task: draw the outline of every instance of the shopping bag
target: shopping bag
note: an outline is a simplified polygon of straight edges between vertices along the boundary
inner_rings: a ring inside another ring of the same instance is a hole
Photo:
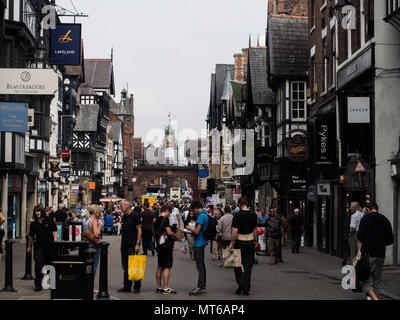
[[[185,240],[182,244],[181,248],[181,252],[185,254],[187,253],[187,246],[188,248],[187,243]]]
[[[182,241],[184,237],[184,233],[178,229],[177,230],[175,234],[176,236],[176,241],[181,242],[182,242]]]
[[[241,250],[239,249],[235,249],[231,252],[229,248],[228,248],[224,250],[223,251],[223,257],[224,261],[223,265],[225,268],[242,267],[241,254]]]
[[[131,281],[140,281],[144,279],[145,270],[146,266],[146,256],[144,255],[131,255],[129,256],[128,265],[128,279]]]

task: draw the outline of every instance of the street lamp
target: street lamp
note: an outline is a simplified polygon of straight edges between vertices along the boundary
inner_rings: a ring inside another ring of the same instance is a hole
[[[349,13],[349,11],[345,13],[343,13],[343,8],[347,6],[350,6],[354,8],[354,5],[348,0],[338,0],[334,7],[333,8],[335,16],[338,22],[341,23],[344,17],[348,15]]]
[[[390,160],[391,168],[391,174],[392,178],[400,180],[400,136],[399,138],[399,150],[397,154],[394,158]]]
[[[43,62],[46,56],[47,51],[46,48],[43,43],[43,40],[40,40],[37,47],[34,56],[35,54],[35,59],[40,62]]]

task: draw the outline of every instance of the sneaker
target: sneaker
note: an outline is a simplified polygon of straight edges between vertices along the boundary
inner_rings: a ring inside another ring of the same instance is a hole
[[[206,293],[206,289],[203,289],[197,288],[193,290],[189,293],[189,296],[195,296],[202,295]]]
[[[170,288],[165,289],[161,290],[164,291],[161,293],[166,294],[176,294],[178,293],[174,290]]]
[[[373,299],[369,296],[367,296],[367,300],[371,300]]]
[[[157,288],[156,291],[157,294],[162,293],[163,293],[164,290],[161,288]]]
[[[123,288],[117,290],[117,292],[124,293],[130,292],[131,290],[132,289],[128,288],[123,287]]]

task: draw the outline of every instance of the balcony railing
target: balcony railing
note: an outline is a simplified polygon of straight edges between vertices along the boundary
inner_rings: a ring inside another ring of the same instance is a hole
[[[385,22],[389,23],[393,26],[399,31],[400,31],[400,0],[386,0],[387,11],[387,15],[384,19]]]

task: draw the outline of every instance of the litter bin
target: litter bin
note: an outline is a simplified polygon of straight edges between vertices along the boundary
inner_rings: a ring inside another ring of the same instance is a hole
[[[51,299],[66,299],[89,300],[93,300],[93,292],[94,282],[93,271],[94,251],[88,249],[88,242],[83,242],[62,241],[54,243],[52,265],[55,267],[56,277],[55,289],[51,289]],[[79,250],[71,251],[76,248]]]
[[[67,225],[69,237],[68,241],[82,241],[82,236],[83,226],[82,222],[68,222]]]

